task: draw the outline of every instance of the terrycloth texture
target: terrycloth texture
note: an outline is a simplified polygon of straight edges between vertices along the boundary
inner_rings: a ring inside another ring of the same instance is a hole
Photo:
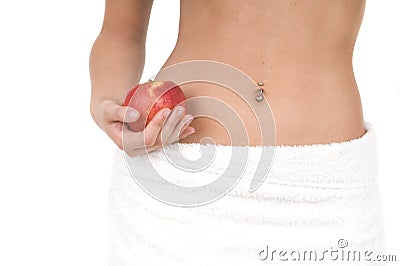
[[[295,254],[314,251],[318,252],[318,258],[326,257],[316,265],[383,265],[365,261],[363,255],[365,251],[372,251],[371,258],[383,251],[381,207],[377,183],[376,138],[372,125],[366,124],[367,133],[359,139],[338,143],[319,145],[293,146],[277,146],[272,166],[264,183],[253,194],[248,191],[250,181],[258,163],[258,157],[264,147],[241,147],[249,150],[250,157],[246,169],[242,178],[232,191],[220,199],[205,206],[184,208],[167,205],[151,197],[141,189],[131,176],[125,161],[123,152],[117,151],[115,157],[109,197],[109,229],[110,237],[109,266],[154,265],[310,265],[310,262],[301,263],[295,260]],[[166,179],[179,185],[194,186],[203,185],[216,179],[226,166],[233,147],[216,145],[217,153],[214,161],[206,170],[189,175],[170,164],[161,151],[156,151],[149,154],[153,166],[164,174]],[[198,156],[200,144],[174,144],[167,147],[169,154],[173,156],[178,150],[187,157],[194,159]],[[322,254],[326,250],[330,252],[335,250],[344,251],[361,251],[361,262],[348,263],[332,260],[336,255]],[[134,157],[134,165],[140,169],[143,156]],[[348,247],[339,249],[338,242],[340,238],[348,242]],[[270,253],[266,260],[259,260],[265,257],[267,249]],[[287,250],[286,254],[277,255],[280,250]],[[272,261],[271,256],[272,250],[277,250]]]

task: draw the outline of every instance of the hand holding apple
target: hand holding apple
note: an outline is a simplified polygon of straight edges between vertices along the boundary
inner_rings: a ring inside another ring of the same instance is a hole
[[[128,127],[133,131],[137,132],[143,130],[153,118],[155,114],[164,108],[172,109],[179,105],[186,108],[184,94],[182,90],[178,85],[171,81],[151,81],[137,85],[129,91],[122,106],[129,106],[139,111],[140,112],[140,116],[139,120],[132,123],[127,123]]]
[[[166,144],[170,144],[186,137],[195,132],[194,128],[189,126],[193,118],[191,114],[186,114],[185,98],[183,92],[178,85],[170,81],[159,81],[155,82],[147,82],[143,84],[139,84],[129,91],[121,108],[128,108],[139,111],[140,116],[136,119],[130,120],[127,113],[123,122],[129,127],[123,130],[123,141],[122,146],[126,153],[131,157],[155,150]]]

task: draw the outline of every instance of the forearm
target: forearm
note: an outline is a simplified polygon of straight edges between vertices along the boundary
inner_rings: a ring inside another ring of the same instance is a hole
[[[108,32],[102,32],[95,41],[90,56],[90,62],[89,66],[90,70],[91,86],[91,111],[92,115],[95,120],[96,106],[101,102],[107,100],[112,100],[118,103],[122,102],[128,90],[139,82],[143,71],[145,58],[145,43],[128,37]]]

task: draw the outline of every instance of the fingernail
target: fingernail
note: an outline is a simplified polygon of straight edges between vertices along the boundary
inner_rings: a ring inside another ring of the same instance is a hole
[[[189,134],[191,134],[195,133],[195,129],[194,128],[190,128],[192,129],[189,129]]]
[[[177,109],[176,112],[178,116],[181,116],[184,112],[185,108],[184,110],[184,107],[179,106],[175,109]]]
[[[128,119],[132,119],[137,118],[137,117],[139,114],[139,112],[135,109],[129,108],[127,112],[127,114],[126,114]]]
[[[193,121],[193,117],[190,118],[185,121],[185,124],[188,125]]]
[[[164,111],[163,112],[163,117],[165,118],[172,112],[170,111],[172,110],[168,109]]]

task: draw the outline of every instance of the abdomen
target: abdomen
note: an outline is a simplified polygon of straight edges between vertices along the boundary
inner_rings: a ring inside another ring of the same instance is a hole
[[[199,59],[218,61],[231,65],[246,74],[256,82],[261,81],[265,83],[266,96],[274,116],[276,128],[276,144],[283,145],[338,142],[360,137],[365,132],[360,98],[352,66],[352,56],[354,45],[361,22],[365,1],[274,1],[254,0],[245,5],[235,4],[231,1],[182,1],[179,37],[175,48],[163,67],[186,61]],[[233,108],[242,117],[250,136],[249,143],[241,144],[260,145],[260,136],[256,119],[252,116],[250,108],[236,95],[227,89],[215,84],[193,83],[181,86],[187,97],[204,96],[215,97]],[[216,143],[230,145],[229,135],[221,124],[209,118],[197,118],[192,122],[197,132],[185,140],[185,142],[198,142],[205,137],[213,138]]]

